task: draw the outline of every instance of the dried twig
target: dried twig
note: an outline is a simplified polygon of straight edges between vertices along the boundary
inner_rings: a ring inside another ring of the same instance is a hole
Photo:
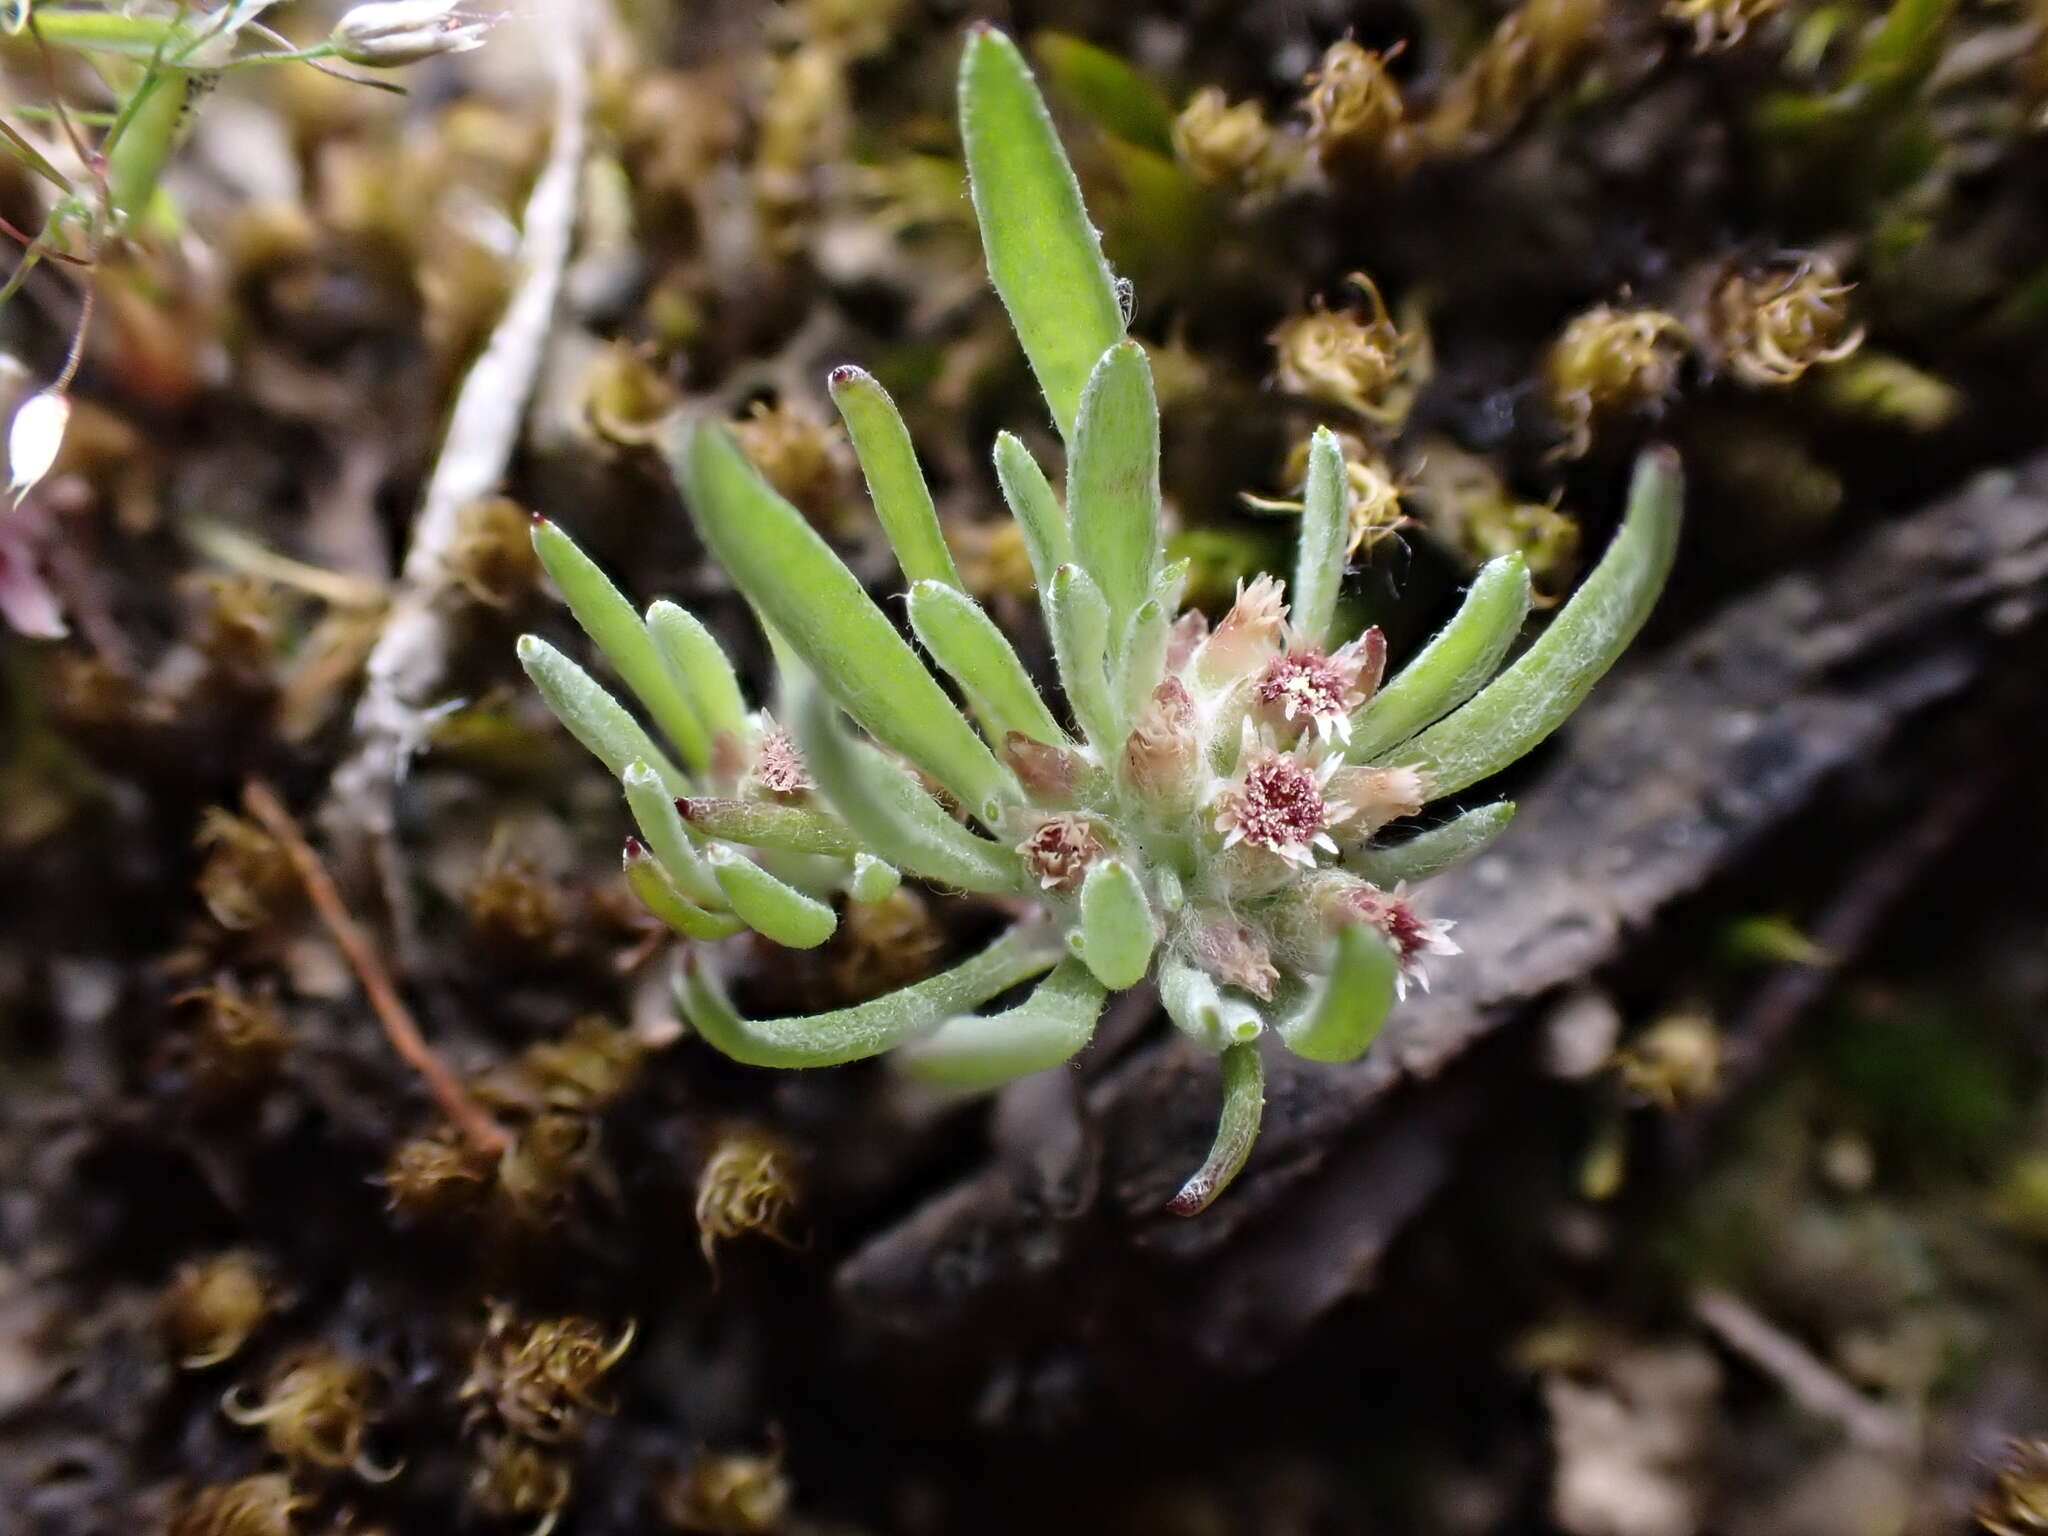
[[[587,89],[584,28],[571,20],[554,46],[556,97],[551,149],[524,209],[520,255],[522,275],[489,341],[464,380],[418,514],[389,618],[365,665],[365,686],[355,714],[356,749],[337,769],[323,820],[333,834],[359,846],[366,839],[388,865],[394,817],[393,796],[408,759],[435,718],[431,705],[447,669],[451,632],[446,597],[451,584],[451,554],[462,508],[495,490],[509,460],[534,386],[571,249],[586,134]]]
[[[287,809],[267,785],[252,779],[244,788],[244,806],[285,851],[318,916],[356,974],[386,1034],[398,1055],[418,1072],[448,1119],[481,1151],[495,1159],[510,1145],[506,1134],[473,1099],[461,1081],[427,1043],[370,943],[349,913],[329,873]]]
[[[1736,1297],[1722,1291],[1702,1290],[1693,1297],[1693,1313],[1723,1344],[1777,1382],[1802,1409],[1835,1422],[1857,1443],[1876,1449],[1907,1455],[1916,1449],[1920,1438],[1911,1421],[1863,1396],[1796,1339],[1781,1330]]]

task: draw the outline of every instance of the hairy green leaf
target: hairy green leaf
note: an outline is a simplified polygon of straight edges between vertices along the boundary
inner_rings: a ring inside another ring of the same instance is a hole
[[[1079,565],[1062,565],[1054,574],[1048,606],[1048,620],[1057,666],[1065,693],[1083,731],[1098,748],[1108,750],[1119,740],[1119,717],[1108,685],[1106,665],[1109,649],[1110,622],[1108,608],[1099,589]]]
[[[824,798],[864,845],[900,868],[933,882],[982,893],[1015,893],[1024,886],[1022,866],[1013,850],[979,837],[947,815],[924,788],[872,746],[852,739],[838,724],[832,704],[815,684],[805,681],[793,685],[794,716],[791,726],[807,765]]]
[[[1488,776],[1523,756],[1561,725],[1639,632],[1661,591],[1676,552],[1681,515],[1682,479],[1676,453],[1657,447],[1638,459],[1623,525],[1598,566],[1530,649],[1471,701],[1409,743],[1399,754],[1402,762],[1420,767],[1435,795],[1448,795]]]
[[[1350,489],[1343,453],[1336,437],[1327,427],[1318,427],[1311,439],[1294,579],[1291,590],[1291,621],[1296,633],[1314,646],[1328,648],[1338,593],[1344,572],[1350,528]]]
[[[644,842],[665,873],[692,902],[714,910],[723,908],[726,903],[710,870],[688,836],[677,808],[679,804],[657,772],[643,761],[634,760],[621,776],[628,806]]]
[[[986,820],[1017,794],[1012,780],[866,592],[795,507],[768,486],[722,427],[686,428],[672,447],[679,477],[705,542],[766,623],[804,660],[841,705],[874,737],[901,752]]]
[[[517,643],[517,657],[552,711],[574,737],[615,774],[622,777],[628,766],[637,760],[650,764],[674,796],[690,792],[690,779],[658,749],[646,731],[601,685],[552,645],[536,636],[524,635]]]
[[[730,848],[714,844],[706,850],[714,875],[732,911],[749,925],[777,944],[796,949],[813,948],[829,939],[838,924],[832,908],[794,888]]]
[[[1171,955],[1162,959],[1159,970],[1159,991],[1162,1004],[1174,1024],[1204,1049],[1219,1052],[1232,1045],[1255,1040],[1265,1027],[1260,1010],[1250,1000],[1225,993],[1208,972],[1180,957]]]
[[[1080,894],[1079,954],[1101,985],[1116,991],[1135,986],[1146,974],[1156,939],[1156,925],[1142,885],[1134,870],[1121,859],[1105,858],[1088,869]]]
[[[1530,607],[1531,580],[1521,555],[1506,555],[1488,562],[1477,574],[1458,611],[1435,637],[1355,715],[1346,755],[1353,762],[1369,762],[1393,749],[1467,700],[1492,678],[1518,633]]]
[[[1080,406],[1069,473],[1067,505],[1074,545],[1080,563],[1100,587],[1110,607],[1113,625],[1120,627],[1149,595],[1160,552],[1159,421],[1149,364],[1139,344],[1124,340],[1104,353],[1089,378]]]
[[[1332,970],[1315,988],[1306,1007],[1278,1022],[1277,1029],[1287,1047],[1298,1056],[1324,1063],[1348,1062],[1363,1054],[1380,1032],[1396,1001],[1399,966],[1394,950],[1378,930],[1364,923],[1351,923],[1338,933]]]
[[[1514,802],[1500,801],[1474,808],[1446,823],[1390,848],[1365,850],[1345,861],[1346,868],[1386,890],[1402,882],[1421,882],[1481,852],[1505,831],[1515,812]]]
[[[907,1043],[893,1058],[909,1077],[928,1085],[962,1093],[982,1092],[1067,1061],[1090,1040],[1108,994],[1081,962],[1069,958],[1047,975],[1021,1004],[993,1015],[964,1015],[947,1020],[930,1034]]]
[[[704,911],[684,897],[638,840],[628,840],[621,865],[629,887],[649,912],[678,934],[693,940],[710,942],[744,931],[746,924],[730,913]]]
[[[914,584],[907,603],[912,628],[938,665],[958,682],[999,741],[1012,730],[1050,745],[1067,745],[1069,740],[1047,708],[1008,639],[973,598],[954,588],[932,580]]]
[[[982,25],[972,32],[962,58],[959,92],[962,133],[973,201],[989,272],[1062,435],[1071,441],[1084,387],[1099,358],[1124,335],[1122,301],[1082,202],[1080,189],[1026,63],[1011,38]]]
[[[686,697],[712,739],[725,734],[736,741],[745,739],[747,710],[735,671],[721,646],[700,621],[672,601],[658,600],[648,608],[646,627],[683,687]]]
[[[738,1015],[700,956],[686,953],[678,973],[677,998],[687,1019],[702,1039],[729,1057],[748,1065],[781,1068],[832,1066],[881,1054],[1051,968],[1062,956],[1055,937],[1041,926],[1013,929],[981,953],[929,979],[853,1007],[815,1015],[749,1021]]]
[[[1230,1046],[1222,1053],[1223,1105],[1216,1136],[1206,1160],[1168,1205],[1171,1212],[1191,1217],[1206,1209],[1240,1173],[1255,1143],[1263,1113],[1263,1064],[1255,1040]]]
[[[829,381],[830,392],[844,420],[875,509],[907,582],[936,581],[956,590],[963,587],[939,521],[937,511],[908,432],[891,398],[876,380],[861,369],[848,365],[833,369]]]
[[[1048,592],[1055,569],[1074,560],[1071,535],[1064,510],[1045,473],[1023,442],[1011,433],[1002,432],[997,435],[994,458],[998,482],[1010,512],[1019,525],[1041,594]]]
[[[707,836],[748,846],[801,853],[850,857],[859,852],[861,845],[848,829],[830,816],[810,806],[774,802],[710,797],[687,797],[678,804],[682,818]]]

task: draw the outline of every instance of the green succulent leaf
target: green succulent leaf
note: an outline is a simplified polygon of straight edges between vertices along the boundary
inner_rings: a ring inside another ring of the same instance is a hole
[[[1328,648],[1349,538],[1351,494],[1342,450],[1334,433],[1320,426],[1311,437],[1294,581],[1291,588],[1291,621],[1296,632],[1314,646]]]
[[[964,592],[933,580],[914,584],[907,604],[912,628],[938,665],[956,680],[988,724],[997,742],[1012,730],[1049,745],[1068,745],[1068,737],[1052,716],[1009,641],[978,603]]]
[[[1108,684],[1106,662],[1109,651],[1110,619],[1107,605],[1098,587],[1078,565],[1062,565],[1054,574],[1048,602],[1048,621],[1057,666],[1065,693],[1084,733],[1096,746],[1106,749],[1118,739],[1119,718]]]
[[[1164,155],[1172,155],[1173,105],[1155,82],[1114,53],[1067,33],[1040,31],[1033,36],[1030,47],[1056,98],[1084,113],[1102,129],[1120,139]]]
[[[716,910],[726,904],[717,882],[686,831],[678,809],[679,802],[657,772],[638,759],[627,766],[621,778],[629,808],[644,842],[669,879],[695,904]]]
[[[1446,823],[1390,848],[1365,850],[1346,861],[1345,867],[1383,889],[1390,889],[1401,882],[1418,883],[1482,852],[1504,832],[1515,814],[1515,803],[1504,800],[1474,808]]]
[[[637,760],[650,764],[673,795],[688,794],[691,780],[660,751],[643,727],[598,683],[559,650],[538,636],[524,635],[516,645],[520,663],[553,712],[573,737],[619,777]]]
[[[1263,1113],[1263,1063],[1255,1040],[1229,1046],[1222,1054],[1223,1105],[1216,1136],[1206,1160],[1168,1205],[1171,1212],[1191,1217],[1205,1210],[1241,1172],[1255,1143]]]
[[[1420,652],[1355,715],[1346,756],[1353,762],[1369,762],[1404,742],[1470,698],[1493,677],[1526,618],[1531,599],[1531,580],[1524,559],[1517,553],[1491,560],[1479,570],[1457,613]]]
[[[1063,437],[1072,440],[1083,391],[1097,360],[1124,335],[1123,303],[1081,199],[1081,191],[1026,63],[1012,39],[984,25],[973,30],[963,54],[959,91],[962,134],[974,206],[990,274]]]
[[[1676,453],[1659,447],[1638,458],[1623,525],[1597,567],[1531,648],[1471,701],[1411,741],[1399,754],[1402,763],[1420,767],[1436,795],[1452,794],[1521,758],[1562,724],[1633,639],[1653,608],[1675,557],[1681,516],[1682,479]]]
[[[1306,1007],[1277,1023],[1278,1032],[1286,1046],[1298,1056],[1324,1063],[1348,1062],[1363,1054],[1380,1032],[1396,1001],[1399,964],[1393,948],[1377,930],[1363,923],[1352,923],[1338,933],[1331,972],[1314,988]]]
[[[1127,862],[1109,857],[1094,864],[1085,876],[1080,896],[1080,925],[1077,933],[1081,957],[1102,986],[1120,991],[1136,985],[1146,974],[1156,940],[1156,926],[1141,881]]]
[[[721,646],[700,621],[672,601],[658,600],[648,608],[645,626],[681,684],[693,709],[714,741],[723,734],[737,741],[745,739],[747,708],[735,671]]]
[[[832,907],[799,891],[730,848],[713,844],[706,852],[714,874],[732,912],[773,942],[789,948],[808,949],[824,943],[838,926]]]
[[[745,931],[746,924],[730,913],[707,911],[690,902],[677,889],[658,864],[636,840],[628,840],[621,866],[629,887],[647,910],[680,936],[707,943]]]
[[[766,484],[727,432],[714,426],[685,427],[673,447],[678,475],[705,542],[766,623],[797,653],[844,708],[875,738],[897,749],[955,795],[978,816],[991,821],[1017,793],[1013,781],[859,583],[795,508]]]
[[[858,840],[836,819],[810,806],[716,797],[687,797],[678,804],[682,819],[708,837],[753,847],[809,854],[851,857],[862,850]]]
[[[1062,957],[1056,937],[1043,926],[1013,929],[979,954],[936,976],[857,1006],[815,1015],[748,1021],[736,1012],[700,955],[686,953],[678,974],[678,1001],[692,1028],[714,1048],[743,1064],[780,1069],[833,1066],[881,1054],[1053,967]]]
[[[1250,1000],[1224,992],[1207,972],[1179,956],[1169,955],[1161,961],[1159,976],[1160,999],[1172,1022],[1206,1051],[1219,1052],[1231,1046],[1254,1040],[1266,1026],[1261,1012]]]
[[[844,366],[832,370],[829,389],[846,425],[876,512],[907,582],[932,581],[962,590],[962,583],[942,531],[935,504],[916,457],[911,438],[891,398],[876,380],[858,367]]]
[[[795,706],[792,730],[820,792],[863,845],[901,869],[937,883],[979,893],[1014,894],[1024,886],[1021,861],[1012,850],[975,835],[948,815],[919,783],[869,744],[855,740],[839,726],[832,704],[815,684],[802,682],[791,688]]]
[[[1155,597],[1141,605],[1131,620],[1117,664],[1120,683],[1116,697],[1120,708],[1120,725],[1134,717],[1163,680],[1172,624],[1171,615]]]
[[[1109,603],[1113,624],[1121,626],[1150,594],[1160,552],[1159,420],[1150,367],[1141,345],[1123,340],[1103,354],[1090,376],[1080,406],[1068,479],[1067,507],[1076,554]]]
[[[1048,592],[1055,569],[1074,560],[1072,540],[1064,508],[1040,465],[1021,440],[1009,432],[998,433],[993,456],[999,485],[1008,507],[1020,528],[1041,594]]]
[[[1090,1040],[1108,994],[1081,962],[1069,958],[1047,975],[1021,1004],[993,1015],[967,1015],[945,1021],[933,1033],[907,1043],[893,1058],[911,1079],[961,1094],[981,1092],[1070,1060]]]
[[[887,899],[901,884],[901,873],[893,866],[865,851],[854,855],[852,870],[845,887],[850,899],[860,904],[873,904]]]
[[[673,742],[690,768],[700,773],[709,766],[709,734],[650,632],[621,592],[555,522],[537,519],[532,530],[532,544],[577,621],[595,643],[668,739]]]

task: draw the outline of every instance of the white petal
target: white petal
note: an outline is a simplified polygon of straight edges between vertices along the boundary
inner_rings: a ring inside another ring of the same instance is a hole
[[[48,389],[29,398],[16,411],[9,430],[8,449],[10,476],[9,489],[17,499],[43,479],[55,462],[62,445],[72,408],[66,395]]]

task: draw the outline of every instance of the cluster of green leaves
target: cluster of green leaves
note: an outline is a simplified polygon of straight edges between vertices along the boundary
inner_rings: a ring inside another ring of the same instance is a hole
[[[928,979],[854,1007],[789,1019],[745,1019],[722,990],[716,949],[686,945],[677,977],[680,1007],[703,1040],[739,1061],[770,1067],[826,1066],[890,1052],[916,1078],[956,1090],[981,1090],[1067,1060],[1088,1041],[1109,993],[1156,978],[1165,1011],[1201,1047],[1221,1054],[1225,1104],[1214,1148],[1175,1206],[1200,1210],[1242,1167],[1261,1118],[1263,1035],[1316,1061],[1351,1060],[1371,1046],[1414,964],[1419,931],[1399,888],[1480,851],[1508,824],[1511,804],[1484,805],[1397,842],[1350,835],[1317,786],[1412,786],[1415,804],[1478,784],[1553,732],[1634,637],[1661,588],[1675,547],[1680,486],[1669,454],[1645,456],[1622,529],[1596,571],[1530,648],[1502,670],[1531,606],[1528,571],[1512,556],[1483,568],[1451,622],[1384,688],[1347,699],[1341,720],[1261,717],[1263,667],[1327,666],[1345,557],[1349,489],[1335,436],[1315,435],[1286,628],[1274,592],[1247,593],[1216,632],[1179,611],[1186,570],[1165,560],[1159,485],[1159,419],[1145,350],[1125,336],[1125,306],[1029,68],[1008,37],[980,28],[965,46],[959,104],[973,199],[990,273],[1068,452],[1064,501],[1020,438],[997,438],[995,474],[1033,562],[1067,710],[1048,705],[1003,631],[963,589],[905,427],[881,386],[856,368],[835,370],[830,387],[907,584],[909,628],[964,701],[964,712],[805,517],[762,479],[720,423],[683,421],[668,444],[672,464],[703,540],[759,617],[776,653],[776,716],[747,712],[731,664],[697,620],[662,601],[641,616],[554,524],[539,527],[536,546],[574,614],[676,755],[571,659],[533,635],[520,640],[520,659],[559,717],[621,780],[640,835],[626,845],[626,874],[649,908],[689,941],[714,941],[750,927],[784,946],[818,945],[835,929],[834,899],[879,900],[903,874],[1026,913],[988,949]],[[1260,772],[1308,807],[1297,847],[1273,829]],[[1024,1000],[990,1015],[975,1011],[1037,976]],[[1335,652],[1358,675],[1377,635]]]

